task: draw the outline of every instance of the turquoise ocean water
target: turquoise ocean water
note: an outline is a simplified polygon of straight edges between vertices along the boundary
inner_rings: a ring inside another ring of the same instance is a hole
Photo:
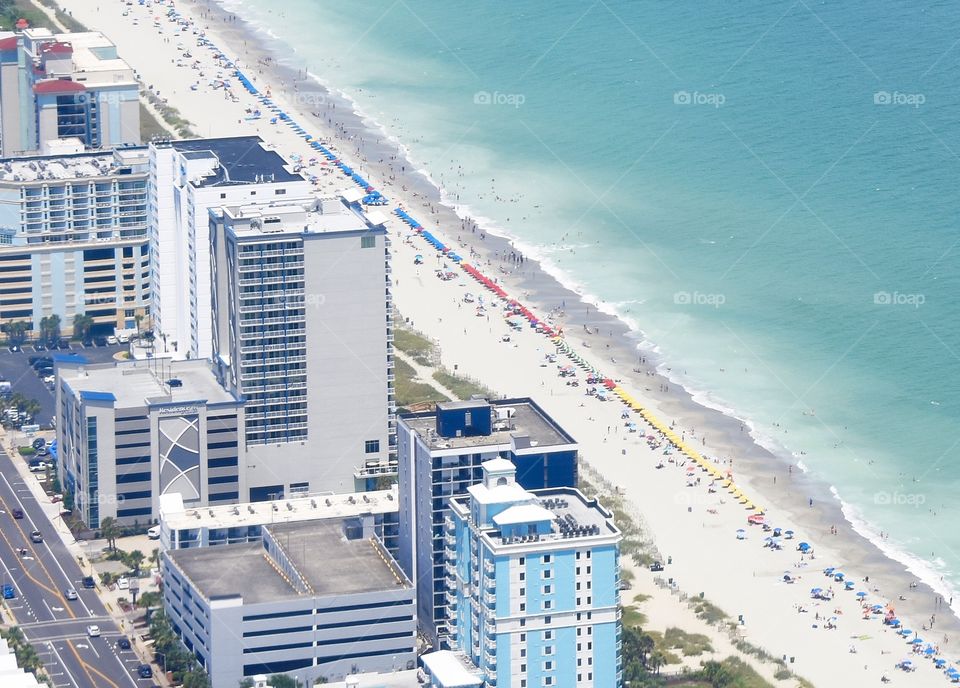
[[[749,420],[757,433],[803,455],[803,465],[834,487],[859,527],[888,532],[901,558],[928,561],[927,574],[960,584],[960,532],[954,528],[960,492],[960,226],[960,117],[960,14],[951,2],[760,2],[534,1],[453,3],[430,0],[230,0],[229,7],[296,50],[288,61],[354,98],[360,110],[381,124],[450,195],[546,261],[550,269],[636,326],[697,397]]]

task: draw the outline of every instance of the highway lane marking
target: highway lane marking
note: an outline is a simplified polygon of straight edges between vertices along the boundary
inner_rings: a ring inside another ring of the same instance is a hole
[[[99,616],[101,617],[81,618],[77,618],[72,620],[62,619],[57,619],[33,622],[21,625],[21,629],[29,629],[56,625],[76,623],[85,623],[89,621],[111,621],[113,617],[105,616]]]
[[[81,658],[79,653],[73,643],[67,640],[67,644],[85,672],[90,680],[93,686],[97,686],[97,682],[93,678],[91,671],[105,680],[113,688],[120,688],[115,682],[94,667],[88,664]]]
[[[66,573],[59,561],[53,553],[48,543],[45,541],[43,543],[54,562],[66,581],[72,582],[70,578]],[[17,498],[23,510],[25,515],[35,530],[37,528],[36,524],[28,512],[24,504]],[[78,600],[89,616],[94,616],[93,612],[88,608],[83,599],[82,596],[78,595]],[[0,471],[0,476],[10,489],[12,490],[10,483],[6,476]],[[47,517],[47,523],[53,526],[52,521]],[[71,611],[71,616],[75,618],[75,615]],[[47,515],[43,512],[41,506],[41,511],[45,516]],[[60,598],[63,599],[62,593]],[[2,503],[2,499],[0,499],[0,503]],[[67,548],[68,554],[70,550]],[[3,504],[4,508],[7,505]],[[56,536],[59,537],[59,532]],[[56,531],[55,527],[53,531]],[[65,598],[64,601],[66,603]],[[82,577],[82,570],[81,575]]]
[[[69,679],[71,683],[67,685],[75,686],[79,686],[78,685],[62,658],[57,651],[55,647],[52,642],[46,643],[56,658],[58,663],[63,668],[64,672]]]
[[[41,567],[52,585],[56,585],[53,577],[44,564],[29,538],[20,526],[19,522],[15,520],[14,524],[23,536],[29,548],[37,557],[36,563]],[[40,586],[50,592],[62,602],[71,618],[77,618],[73,611],[69,606],[62,592],[49,588],[32,577],[32,575],[24,569],[24,573]],[[10,547],[12,551],[15,551],[12,545],[4,532],[0,528],[0,534]],[[0,495],[0,504],[7,508],[5,500]],[[0,472],[0,476],[9,487],[9,483],[4,476]],[[69,582],[69,579],[61,568],[61,572]],[[35,530],[36,526],[31,519],[32,524]],[[50,555],[53,556],[51,550]]]

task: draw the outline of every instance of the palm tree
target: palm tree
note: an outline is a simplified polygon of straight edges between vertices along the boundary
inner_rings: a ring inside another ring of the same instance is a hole
[[[659,674],[661,667],[666,663],[666,659],[664,655],[659,651],[655,651],[649,658],[649,664],[654,673]]]
[[[40,322],[40,340],[49,343],[54,343],[59,340],[61,320],[60,316],[56,314],[43,317]]]
[[[83,313],[76,313],[73,318],[73,328],[74,338],[82,340],[87,338],[94,324],[92,317]]]
[[[146,556],[139,550],[135,550],[126,554],[126,562],[133,570],[136,575],[139,575],[141,567]]]
[[[119,527],[114,518],[109,516],[101,520],[100,527],[102,535],[108,542],[108,548],[112,551],[116,551],[116,538],[120,536],[121,532]]]
[[[9,344],[19,346],[23,344],[26,338],[26,334],[31,328],[31,323],[24,321],[13,321],[0,326],[0,328],[7,335]]]

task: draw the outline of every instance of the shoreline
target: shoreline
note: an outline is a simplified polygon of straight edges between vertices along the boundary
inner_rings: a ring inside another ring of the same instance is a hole
[[[736,456],[736,480],[751,496],[762,495],[761,505],[783,511],[819,548],[843,551],[846,563],[860,573],[869,570],[871,582],[895,600],[899,594],[910,594],[912,604],[897,603],[918,621],[930,612],[917,597],[937,594],[931,588],[910,590],[909,585],[914,579],[904,564],[888,557],[877,544],[857,533],[841,511],[843,505],[830,496],[830,487],[799,470],[789,473],[787,466],[795,463],[794,458],[766,450],[740,426],[743,421],[703,405],[651,363],[640,366],[641,373],[632,372],[632,365],[611,375],[633,390],[657,416],[676,420],[678,428],[696,428],[708,438],[704,451],[711,456]],[[409,169],[395,182],[385,181],[381,188],[394,207],[399,195],[411,199],[402,205],[432,231],[437,230],[453,244],[457,225],[462,231],[456,242],[474,249],[482,258],[470,262],[500,281],[514,295],[543,314],[565,305],[563,323],[572,346],[609,373],[637,356],[638,335],[616,316],[602,312],[599,304],[588,304],[532,259],[516,269],[514,263],[501,259],[512,251],[510,238],[498,236],[492,228],[483,240],[475,238],[452,209],[443,204],[442,192],[408,160]],[[268,66],[257,61],[269,55],[269,49],[251,51],[246,45],[259,31],[239,21],[211,25],[211,30],[226,39],[214,41],[221,47],[246,56],[241,66],[261,89],[264,83],[299,83],[326,90],[323,111],[341,135],[320,136],[347,154],[364,156],[368,160],[396,158],[398,166],[406,150],[401,142],[394,142],[386,130],[370,131],[369,124],[377,121],[353,110],[358,106],[321,83],[299,76],[297,68],[271,60]],[[389,164],[366,163],[356,167],[367,177],[384,181],[397,176]],[[191,2],[191,6],[202,10],[211,23],[231,13],[211,2]],[[465,365],[456,346],[448,346],[444,337],[439,337],[444,363]],[[304,91],[272,96],[288,104],[293,94],[291,112],[302,111]],[[331,123],[312,112],[299,120],[307,129],[328,127]],[[397,287],[411,278],[409,265],[395,266]],[[425,320],[413,308],[403,313],[418,330]],[[552,406],[552,397],[539,397],[531,374],[527,394]],[[604,468],[584,442],[582,453],[598,471]],[[652,534],[659,546],[663,532],[653,528]],[[806,506],[810,495],[815,495],[816,509]],[[830,526],[836,525],[841,535],[829,536]],[[550,348],[548,339],[536,340],[541,348]],[[421,242],[415,250],[429,254]],[[585,326],[596,334],[581,335]],[[600,363],[614,357],[619,364]],[[433,331],[446,329],[428,322]],[[467,281],[468,289],[477,290],[476,284]],[[662,395],[658,390],[664,386],[671,391]],[[775,484],[772,478],[790,475]],[[442,292],[440,288],[427,288],[426,292]],[[631,494],[631,502],[643,510]],[[526,332],[517,339],[530,339]],[[951,632],[958,626],[954,617]],[[583,340],[592,345],[583,349]]]
[[[881,590],[889,590],[891,599],[906,596],[899,604],[918,618],[939,611],[932,602],[935,597],[953,598],[955,591],[945,584],[938,585],[938,573],[931,568],[914,573],[912,568],[926,563],[908,552],[881,543],[860,531],[871,527],[863,521],[859,531],[843,511],[855,508],[838,499],[832,486],[802,471],[791,473],[788,467],[797,465],[796,459],[773,438],[762,438],[738,428],[750,426],[749,421],[693,398],[696,393],[707,395],[711,392],[691,392],[665,370],[666,362],[658,361],[644,365],[644,376],[622,368],[622,364],[599,364],[608,373],[619,367],[613,378],[645,391],[644,399],[659,417],[671,419],[681,428],[708,428],[699,434],[711,438],[703,453],[708,456],[736,457],[736,480],[761,496],[758,502],[785,510],[816,539],[831,535],[849,558],[870,569],[895,567],[900,570],[870,574]],[[280,50],[290,47],[270,31],[250,24],[237,14],[237,21],[229,24],[239,39],[264,34],[273,45],[262,52],[272,57],[273,67],[266,67],[260,77],[274,69],[285,83],[323,89],[324,97],[306,99],[336,103],[334,124],[349,140],[332,139],[341,150],[347,147],[364,162],[354,167],[366,176],[389,177],[375,174],[377,156],[406,161],[406,182],[406,192],[426,201],[430,214],[411,206],[406,209],[426,227],[445,235],[453,244],[452,219],[465,223],[475,219],[462,214],[468,206],[454,202],[401,141],[389,134],[384,125],[364,112],[358,102],[332,85],[292,65],[296,58],[275,59]],[[604,353],[621,362],[635,359],[639,348],[657,346],[607,307],[598,297],[586,295],[564,284],[562,270],[547,271],[539,260],[529,259],[521,269],[495,275],[513,295],[545,314],[572,302],[577,308],[564,308],[566,331],[582,331],[584,324],[594,332],[586,341],[604,344]],[[497,257],[516,251],[515,244],[522,242],[487,217],[488,224],[476,226],[487,237],[479,242],[462,230],[455,241],[476,251],[483,259],[472,263],[493,277],[492,269],[512,264]],[[214,20],[235,15],[218,0],[183,0],[186,4],[206,10]],[[789,476],[796,490],[774,483],[774,476]],[[951,631],[960,632],[960,618],[953,614]],[[392,199],[395,185],[388,183],[383,190]],[[363,135],[380,136],[375,143],[368,142]],[[778,451],[767,448],[762,442],[778,444]],[[916,599],[923,593],[930,601],[929,605]],[[661,384],[672,391],[664,395],[658,391]],[[594,353],[573,344],[584,356]],[[811,513],[807,503],[812,498],[816,507]],[[314,114],[303,123],[321,119]],[[289,97],[289,88],[281,91]]]

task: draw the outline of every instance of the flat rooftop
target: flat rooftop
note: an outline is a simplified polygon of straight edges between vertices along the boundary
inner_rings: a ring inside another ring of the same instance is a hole
[[[354,674],[349,677],[349,681],[326,683],[327,688],[422,688],[423,684],[419,682],[419,669],[397,671],[389,673],[376,673]]]
[[[130,178],[145,177],[148,173],[148,152],[146,146],[135,146],[113,152],[93,153],[84,153],[65,155],[11,157],[0,159],[0,181],[11,182],[21,182],[55,180],[79,180],[88,179],[92,181],[120,174],[122,170],[129,170]],[[133,169],[141,165],[143,169]]]
[[[236,398],[219,384],[207,361],[202,360],[173,362],[158,359],[92,365],[64,364],[58,366],[58,376],[78,396],[105,400],[111,395],[117,408],[139,407],[155,404],[186,403],[202,401],[212,403],[237,402]],[[180,380],[181,386],[170,387],[166,382],[172,379]]]
[[[614,524],[612,514],[603,508],[597,500],[590,500],[577,489],[567,487],[542,489],[527,492],[534,498],[532,504],[544,509],[553,515],[550,534],[540,536],[538,541],[547,541],[577,538],[606,537],[620,533]],[[470,496],[462,495],[450,499],[456,509],[463,515],[469,514]],[[500,542],[495,534],[491,539],[496,543]],[[497,527],[490,527],[491,531],[498,532]]]
[[[411,414],[401,414],[399,418],[424,441],[431,450],[469,448],[487,446],[510,445],[513,437],[527,437],[531,446],[544,447],[575,444],[575,440],[558,425],[530,399],[491,400],[494,416],[494,429],[490,435],[455,437],[441,437],[436,432],[436,412],[431,411]],[[496,411],[498,409],[514,409],[513,417],[498,423]],[[475,400],[468,402],[453,402],[445,404],[446,408],[469,407],[476,404]]]
[[[163,525],[171,530],[208,528],[212,529],[251,525],[293,522],[331,518],[344,518],[360,515],[392,512],[397,510],[397,486],[385,490],[349,494],[294,497],[279,500],[183,509],[182,499],[179,503],[180,510],[169,510],[170,501],[161,498],[160,508]]]
[[[304,177],[291,171],[288,162],[275,151],[265,148],[263,141],[259,136],[240,136],[236,137],[197,139],[172,141],[170,145],[186,157],[195,159],[215,157],[219,163],[215,173],[194,182],[197,187],[208,187],[265,182],[303,181]]]
[[[395,563],[388,563],[381,555],[381,548],[367,539],[346,540],[341,522],[310,521],[306,522],[268,526],[270,531],[283,548],[286,554],[317,596],[344,595],[409,588],[409,582],[397,576]],[[268,560],[262,542],[202,548],[189,548],[166,552],[206,599],[241,595],[248,604],[295,599],[301,596],[278,572]]]
[[[365,231],[375,229],[364,215],[348,206],[342,199],[330,198],[305,198],[285,201],[224,207],[223,211],[225,223],[239,240],[250,239],[288,232],[299,234],[318,234]]]

